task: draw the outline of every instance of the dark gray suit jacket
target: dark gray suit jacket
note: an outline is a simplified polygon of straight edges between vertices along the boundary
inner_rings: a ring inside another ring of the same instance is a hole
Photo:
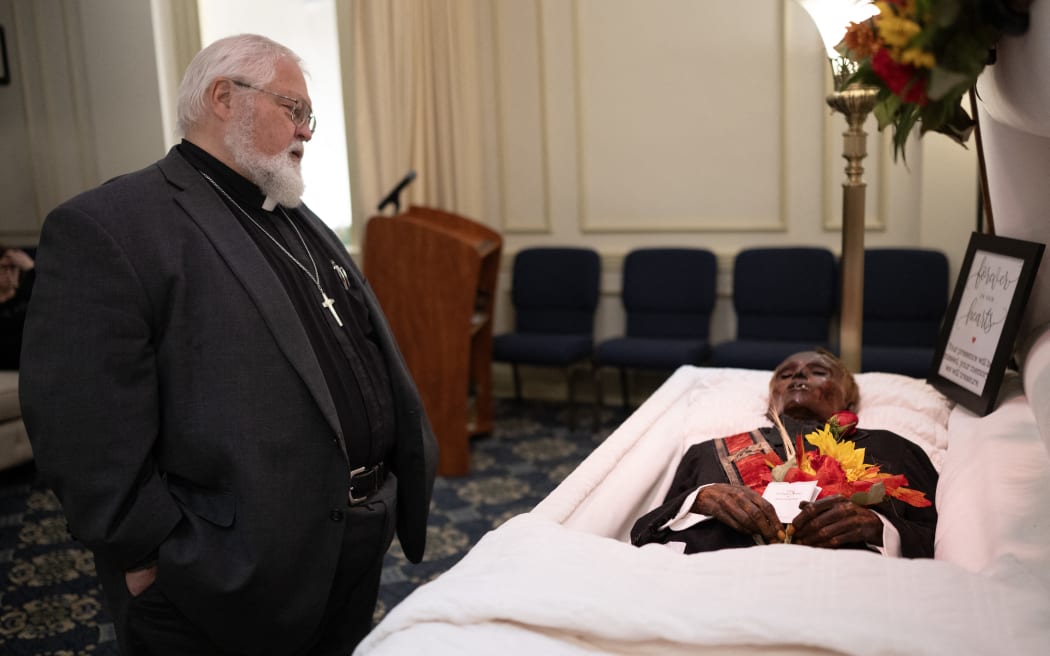
[[[346,509],[348,488],[347,441],[369,436],[342,435],[335,408],[313,349],[290,300],[270,265],[212,187],[174,149],[161,161],[78,196],[54,210],[44,223],[38,255],[37,283],[27,320],[20,399],[38,467],[62,500],[72,534],[93,550],[99,574],[121,631],[128,596],[122,573],[158,550],[160,591],[216,640],[249,653],[282,653],[303,642],[320,620],[345,531],[333,510]],[[422,558],[436,463],[436,443],[416,390],[376,300],[335,235],[304,207],[311,228],[328,239],[342,266],[362,285],[390,372],[397,416],[396,454],[389,465],[397,484],[397,532],[405,555],[416,563]]]

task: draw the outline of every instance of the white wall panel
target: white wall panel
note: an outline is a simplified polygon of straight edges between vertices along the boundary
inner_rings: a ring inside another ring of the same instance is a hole
[[[730,5],[682,0],[576,0],[579,185],[582,229],[589,231],[633,231],[772,230],[783,228],[784,102],[783,84],[784,30],[782,5],[764,0],[740,0]]]

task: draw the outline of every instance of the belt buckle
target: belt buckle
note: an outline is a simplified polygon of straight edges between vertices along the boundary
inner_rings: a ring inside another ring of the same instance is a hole
[[[352,506],[360,504],[368,499],[368,494],[358,497],[354,497],[354,487],[353,480],[355,476],[364,473],[370,469],[374,471],[376,467],[369,468],[363,466],[350,471],[350,484],[348,492],[349,504]]]

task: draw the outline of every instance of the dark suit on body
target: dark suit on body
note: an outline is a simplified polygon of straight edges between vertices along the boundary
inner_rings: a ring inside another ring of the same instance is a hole
[[[637,520],[631,532],[632,543],[639,545],[650,543],[685,542],[685,554],[727,548],[755,546],[754,539],[716,520],[708,519],[681,531],[674,531],[661,527],[677,515],[686,498],[701,485],[730,482],[717,454],[714,440],[691,445],[683,457],[663,503]],[[858,448],[865,447],[865,463],[881,465],[883,472],[906,475],[910,488],[926,493],[927,499],[934,500],[938,476],[928,457],[918,446],[888,430],[859,430],[850,438]],[[901,540],[901,555],[907,557],[933,557],[934,535],[937,516],[935,507],[917,508],[888,496],[884,502],[872,508],[897,529]],[[781,459],[785,458],[783,441],[775,428],[761,428],[761,432]],[[807,433],[817,427],[814,423],[806,426],[789,424],[789,434]],[[864,544],[857,544],[855,548],[865,548]],[[814,448],[807,444],[807,450]]]
[[[219,646],[243,654],[294,653],[320,623],[345,538],[349,465],[347,443],[368,436],[344,435],[318,359],[294,307],[270,265],[219,195],[175,148],[160,162],[84,193],[56,209],[45,221],[39,250],[37,283],[27,322],[21,388],[24,416],[40,470],[62,500],[72,534],[92,549],[99,575],[121,634],[129,600],[123,573],[156,554],[159,590]],[[437,447],[417,393],[376,300],[335,235],[305,207],[299,207],[303,227],[319,234],[363,294],[389,375],[396,418],[394,448],[386,465],[396,488],[396,528],[404,552],[414,563],[422,559]]]

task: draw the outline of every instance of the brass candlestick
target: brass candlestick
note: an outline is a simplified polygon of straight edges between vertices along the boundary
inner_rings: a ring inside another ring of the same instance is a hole
[[[846,180],[843,184],[841,265],[840,356],[846,367],[855,373],[860,371],[862,339],[864,273],[865,204],[866,183],[862,179],[864,169],[861,161],[867,156],[866,145],[867,135],[862,126],[876,103],[877,88],[856,84],[840,88],[845,75],[841,67],[837,71],[832,61],[836,82],[836,91],[826,97],[827,105],[846,116],[847,129],[844,133],[843,157],[847,162],[845,170]]]

